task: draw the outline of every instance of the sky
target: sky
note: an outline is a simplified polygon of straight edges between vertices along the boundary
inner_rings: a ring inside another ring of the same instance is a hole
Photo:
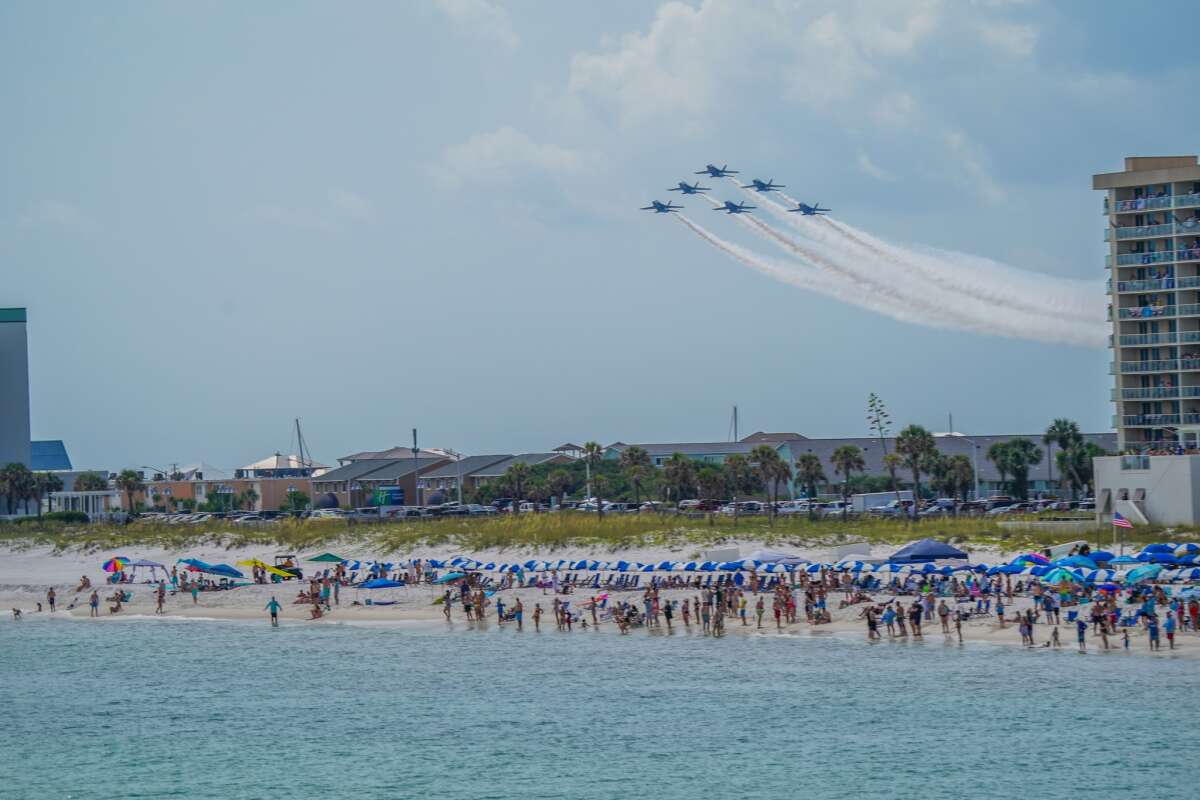
[[[0,306],[28,306],[33,437],[64,439],[77,468],[206,463],[230,469],[293,446],[294,417],[318,460],[411,441],[473,453],[538,451],[566,442],[725,440],[736,403],[743,430],[795,431],[810,436],[864,436],[867,394],[879,393],[897,423],[983,434],[1035,433],[1065,415],[1089,431],[1112,430],[1108,350],[969,333],[903,322],[772,280],[733,261],[667,218],[637,210],[710,161],[785,183],[793,193],[833,208],[837,218],[891,241],[972,253],[1034,272],[1104,284],[1104,221],[1091,174],[1121,170],[1123,156],[1197,153],[1194,84],[1191,4],[916,0],[616,2],[602,4],[435,0],[407,3],[7,3],[0,7],[0,265]],[[770,251],[729,219],[688,209],[705,227],[755,250]]]

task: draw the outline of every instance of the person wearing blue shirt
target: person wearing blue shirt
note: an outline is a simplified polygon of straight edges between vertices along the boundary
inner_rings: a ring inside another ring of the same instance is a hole
[[[272,596],[270,602],[264,607],[270,612],[271,623],[273,627],[278,627],[278,614],[281,607],[274,596]]]

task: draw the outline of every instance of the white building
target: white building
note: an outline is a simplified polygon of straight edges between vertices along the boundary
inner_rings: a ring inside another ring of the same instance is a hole
[[[1104,190],[1105,240],[1109,246],[1108,257],[1112,359],[1114,420],[1121,456],[1095,459],[1097,513],[1107,520],[1117,511],[1136,524],[1195,524],[1200,521],[1200,160],[1192,156],[1126,158],[1123,172],[1093,175],[1093,189]]]

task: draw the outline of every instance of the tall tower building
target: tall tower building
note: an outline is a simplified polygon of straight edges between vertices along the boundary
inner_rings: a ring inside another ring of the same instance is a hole
[[[1115,426],[1120,451],[1141,454],[1178,452],[1180,448],[1195,450],[1200,432],[1200,164],[1196,156],[1126,157],[1124,171],[1093,175],[1093,189],[1104,190],[1105,240],[1108,244],[1109,314],[1113,329],[1111,371],[1114,377]]]
[[[0,466],[14,462],[31,466],[30,411],[26,322],[26,310],[22,308],[0,308]]]

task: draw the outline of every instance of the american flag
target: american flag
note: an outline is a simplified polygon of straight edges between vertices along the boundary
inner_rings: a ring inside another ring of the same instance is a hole
[[[1128,528],[1132,528],[1133,526],[1131,522],[1125,518],[1119,513],[1115,512],[1113,518],[1112,523],[1115,527]]]

